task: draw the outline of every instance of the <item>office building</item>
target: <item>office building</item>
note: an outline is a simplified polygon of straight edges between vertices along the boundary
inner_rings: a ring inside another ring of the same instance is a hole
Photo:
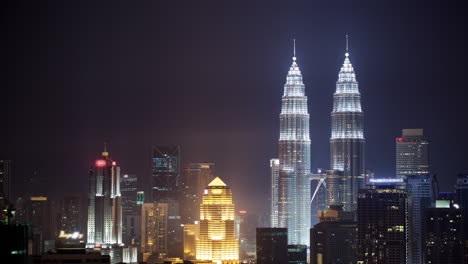
[[[318,223],[318,211],[324,210],[328,208],[327,201],[327,189],[326,185],[327,171],[323,169],[318,169],[317,172],[310,175],[311,200],[310,204],[311,208],[311,225],[313,226]]]
[[[235,235],[235,211],[232,196],[232,191],[220,178],[216,177],[205,189],[203,195],[202,202],[200,206],[200,234],[196,244],[196,258],[199,260],[211,260],[216,263],[221,264],[239,264],[239,242]]]
[[[239,210],[236,215],[236,235],[239,239],[240,257],[241,262],[247,262],[251,259],[255,259],[256,250],[255,239],[256,229],[259,225],[259,219],[258,215],[249,212],[245,210]]]
[[[256,248],[257,264],[283,264],[287,263],[288,259],[287,240],[287,228],[256,228]]]
[[[168,231],[167,233],[168,211],[168,203],[143,203],[141,209],[142,207],[141,220],[141,252],[148,255],[148,256],[155,255],[159,258],[166,257],[168,252],[167,240]]]
[[[26,205],[27,214],[27,218],[26,223],[31,225],[32,237],[32,255],[39,255],[49,249],[46,245],[50,243],[55,240],[56,224],[54,205],[48,197],[39,196],[37,197],[30,197],[30,198]]]
[[[427,208],[434,207],[438,192],[438,187],[435,175],[407,175],[405,180],[407,193],[409,197],[408,201],[409,215],[409,257],[412,263],[423,263],[423,223],[424,209]]]
[[[141,228],[140,224],[141,220],[141,215],[140,217],[141,210],[140,206],[137,202],[138,184],[138,180],[136,175],[130,174],[124,174],[120,179],[120,185],[122,204],[122,235],[123,243],[127,245],[136,245],[140,239],[139,239]]]
[[[397,177],[404,177],[407,175],[425,175],[430,173],[429,164],[429,141],[424,137],[423,133],[423,129],[402,129],[402,137],[396,138],[396,173]]]
[[[307,99],[300,69],[296,61],[295,50],[293,61],[288,73],[284,87],[280,117],[279,162],[278,203],[278,227],[287,228],[289,244],[302,244],[309,245],[309,240],[308,231],[310,227],[310,182],[309,178],[310,170],[310,146],[309,119]]]
[[[289,245],[287,246],[288,258],[288,264],[307,264],[307,246],[305,245]]]
[[[198,240],[200,232],[200,228],[199,223],[197,220],[194,224],[184,224],[183,231],[184,229],[184,236],[183,240],[184,246],[184,255],[183,259],[186,260],[195,260],[196,258],[196,241]]]
[[[178,190],[180,178],[180,146],[176,145],[174,146],[151,146],[151,193],[151,202],[164,203],[164,202],[177,200],[178,196]]]
[[[279,195],[278,191],[279,185],[279,175],[280,163],[279,159],[270,159],[270,165],[271,185],[270,192],[271,196],[270,203],[270,227],[278,227],[278,203]]]
[[[182,180],[181,193],[182,197],[181,201],[182,205],[182,210],[181,214],[183,223],[193,223],[199,220],[199,206],[201,202],[201,198],[204,190],[207,185],[214,179],[214,163],[190,163],[183,166],[182,171]]]
[[[466,263],[465,254],[465,240],[464,236],[465,226],[462,210],[455,208],[453,202],[449,202],[449,207],[444,206],[437,208],[426,208],[423,222],[425,234],[424,239],[425,248],[424,253],[424,263],[439,264],[445,263],[456,264]]]
[[[80,244],[84,242],[86,229],[85,230],[86,216],[86,208],[85,204],[84,197],[77,195],[65,195],[62,201],[61,205],[58,226],[59,224],[58,233],[58,242],[57,244],[61,247],[79,246]]]
[[[373,184],[359,192],[358,201],[357,219],[358,227],[358,248],[357,255],[358,263],[400,264],[409,262],[408,253],[409,248],[408,243],[408,199],[402,179],[374,179],[370,182]]]
[[[120,186],[120,167],[118,167],[116,162],[111,159],[108,152],[105,149],[101,157],[94,162],[90,171],[89,178],[88,214],[87,229],[87,248],[93,248],[97,246],[104,248],[110,247],[113,244],[122,244],[122,212]]]
[[[363,123],[363,113],[361,105],[361,98],[354,70],[349,58],[348,50],[346,50],[344,62],[339,73],[338,80],[336,84],[336,90],[333,97],[333,108],[331,117],[330,159],[331,169],[341,171],[341,180],[338,187],[333,185],[334,190],[339,190],[339,195],[334,196],[334,202],[343,204],[345,211],[356,211],[358,190],[365,187],[365,183],[364,177],[365,171],[365,143]],[[339,201],[335,200],[339,197]]]
[[[357,257],[356,253],[357,249],[357,223],[354,219],[354,213],[348,212],[343,212],[342,206],[336,205],[329,209],[319,212],[320,223],[316,224],[310,231],[311,240],[310,251],[310,264],[317,264],[332,263],[355,264],[357,261]]]

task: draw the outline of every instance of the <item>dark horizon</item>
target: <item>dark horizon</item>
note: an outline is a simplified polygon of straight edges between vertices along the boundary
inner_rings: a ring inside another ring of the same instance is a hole
[[[0,158],[13,160],[13,191],[18,195],[34,171],[47,184],[48,194],[57,198],[65,194],[86,194],[89,168],[108,142],[109,155],[121,165],[122,173],[135,174],[146,184],[149,177],[149,146],[181,144],[182,162],[215,162],[215,173],[232,188],[237,209],[268,210],[269,186],[269,159],[277,157],[281,98],[287,72],[292,61],[292,39],[296,38],[296,57],[303,76],[309,103],[312,168],[329,168],[330,113],[338,72],[344,60],[346,34],[350,35],[350,58],[356,73],[362,100],[366,146],[366,168],[373,169],[377,177],[395,176],[395,138],[400,137],[402,128],[423,128],[425,136],[430,140],[431,170],[437,175],[441,191],[451,191],[458,173],[468,173],[465,151],[468,146],[465,99],[466,26],[466,8],[460,4],[432,2],[363,1],[359,7],[347,1],[335,1],[325,4],[306,2],[283,4],[205,2],[191,3],[140,2],[127,5],[111,2],[49,2],[9,2],[2,10],[4,38],[3,102],[0,109],[4,114]],[[36,184],[27,186],[25,192],[37,189]]]

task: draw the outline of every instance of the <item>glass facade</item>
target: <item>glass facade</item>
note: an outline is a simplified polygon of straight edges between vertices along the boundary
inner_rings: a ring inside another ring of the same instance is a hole
[[[428,150],[429,142],[423,135],[423,129],[403,129],[402,133],[402,137],[396,139],[396,172],[397,176],[401,177],[405,177],[407,175],[424,175],[430,173],[429,168],[429,155]]]
[[[310,171],[310,148],[309,125],[309,117],[307,103],[307,99],[301,73],[296,61],[296,57],[293,57],[293,61],[287,76],[282,99],[282,106],[280,116],[279,162],[278,197],[278,227],[288,228],[288,244],[302,244],[309,245],[309,240],[308,231],[310,227],[311,210],[310,207],[310,183],[309,179]]]
[[[279,159],[271,159],[270,161],[271,179],[271,195],[270,216],[270,226],[273,227],[278,227],[278,199],[279,199],[278,195],[279,167]]]
[[[177,199],[177,189],[179,184],[180,158],[180,146],[176,145],[177,146],[151,146],[151,194],[152,202],[157,202],[159,203]]]
[[[341,68],[336,86],[336,90],[334,94],[334,100],[333,109],[331,114],[332,128],[330,141],[331,169],[340,171],[340,181],[329,181],[333,184],[328,184],[328,188],[334,194],[333,199],[328,203],[343,204],[344,211],[356,211],[358,190],[364,187],[365,182],[364,177],[365,170],[364,163],[364,148],[365,144],[363,122],[363,112],[362,112],[360,95],[353,67],[349,59],[349,55],[347,52],[345,60]]]

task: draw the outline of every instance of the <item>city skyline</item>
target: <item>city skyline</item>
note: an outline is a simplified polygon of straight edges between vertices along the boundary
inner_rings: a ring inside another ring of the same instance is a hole
[[[35,7],[46,15],[38,17],[42,23],[33,23],[34,19],[16,20],[8,27],[12,41],[2,44],[23,62],[16,65],[14,57],[6,59],[20,75],[11,75],[6,79],[16,83],[5,90],[9,104],[2,104],[2,110],[7,113],[6,122],[9,126],[0,136],[7,139],[0,153],[2,159],[12,160],[13,193],[36,172],[37,177],[59,190],[58,196],[68,193],[86,194],[87,171],[104,141],[109,142],[109,148],[126,174],[134,174],[141,179],[147,178],[147,148],[154,144],[178,144],[182,146],[182,162],[213,162],[217,164],[217,172],[232,188],[239,206],[251,210],[268,207],[267,195],[270,186],[262,184],[270,178],[268,161],[278,153],[275,143],[278,137],[280,102],[285,73],[291,57],[290,39],[296,38],[309,101],[311,116],[311,168],[329,168],[328,144],[331,103],[337,72],[342,62],[345,35],[350,34],[350,50],[359,79],[366,117],[366,168],[372,168],[379,177],[395,176],[395,139],[403,128],[423,128],[426,136],[431,140],[431,169],[440,176],[441,190],[450,190],[456,175],[468,171],[461,155],[468,142],[459,134],[463,129],[466,110],[462,108],[465,93],[461,88],[463,42],[456,42],[458,30],[449,26],[447,21],[455,21],[459,11],[443,6],[454,18],[439,14],[435,16],[412,5],[407,7],[409,11],[398,11],[401,22],[395,23],[387,16],[375,17],[369,13],[390,14],[385,5],[362,10],[364,22],[352,18],[345,3],[327,18],[312,9],[313,5],[305,4],[288,8],[273,26],[279,33],[269,29],[270,23],[251,17],[237,26],[238,18],[227,17],[221,27],[227,29],[226,34],[214,26],[203,28],[212,22],[217,22],[230,10],[239,15],[246,13],[233,7],[213,6],[210,10],[218,10],[221,14],[205,17],[193,15],[195,22],[188,33],[180,28],[191,20],[183,19],[173,25],[157,19],[159,7],[169,9],[169,15],[181,9],[183,14],[189,16],[188,10],[180,6],[148,6],[148,11],[136,7],[127,12],[143,13],[136,21],[113,21],[121,26],[114,30],[107,19],[125,10],[115,5],[103,17],[90,13],[86,21],[69,9],[62,15],[58,9],[35,6],[18,8],[16,12],[23,16]],[[271,19],[280,7],[274,5],[263,18]],[[108,109],[111,115],[98,115],[95,109]],[[97,28],[84,30],[83,22],[95,24]],[[328,31],[315,26],[330,21]],[[262,41],[254,34],[264,29]],[[416,33],[425,23],[434,26],[434,30],[424,27]],[[75,44],[74,39],[81,39],[83,44]],[[106,6],[98,6],[96,10],[104,10]],[[252,13],[261,8],[254,5]],[[37,37],[35,31],[45,33]],[[421,15],[416,20],[412,13]],[[244,32],[251,25],[257,26]],[[101,31],[108,33],[94,35]]]

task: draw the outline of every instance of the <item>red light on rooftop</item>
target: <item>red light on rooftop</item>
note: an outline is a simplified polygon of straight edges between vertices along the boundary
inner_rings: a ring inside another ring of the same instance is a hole
[[[104,160],[100,159],[95,161],[95,166],[101,168],[101,167],[105,167],[107,164],[108,163]]]
[[[113,166],[116,166],[116,162],[114,160],[112,163]]]
[[[241,214],[246,214],[248,212],[244,210],[242,210],[238,212]]]
[[[397,138],[397,142],[402,142],[403,140],[403,138]]]

